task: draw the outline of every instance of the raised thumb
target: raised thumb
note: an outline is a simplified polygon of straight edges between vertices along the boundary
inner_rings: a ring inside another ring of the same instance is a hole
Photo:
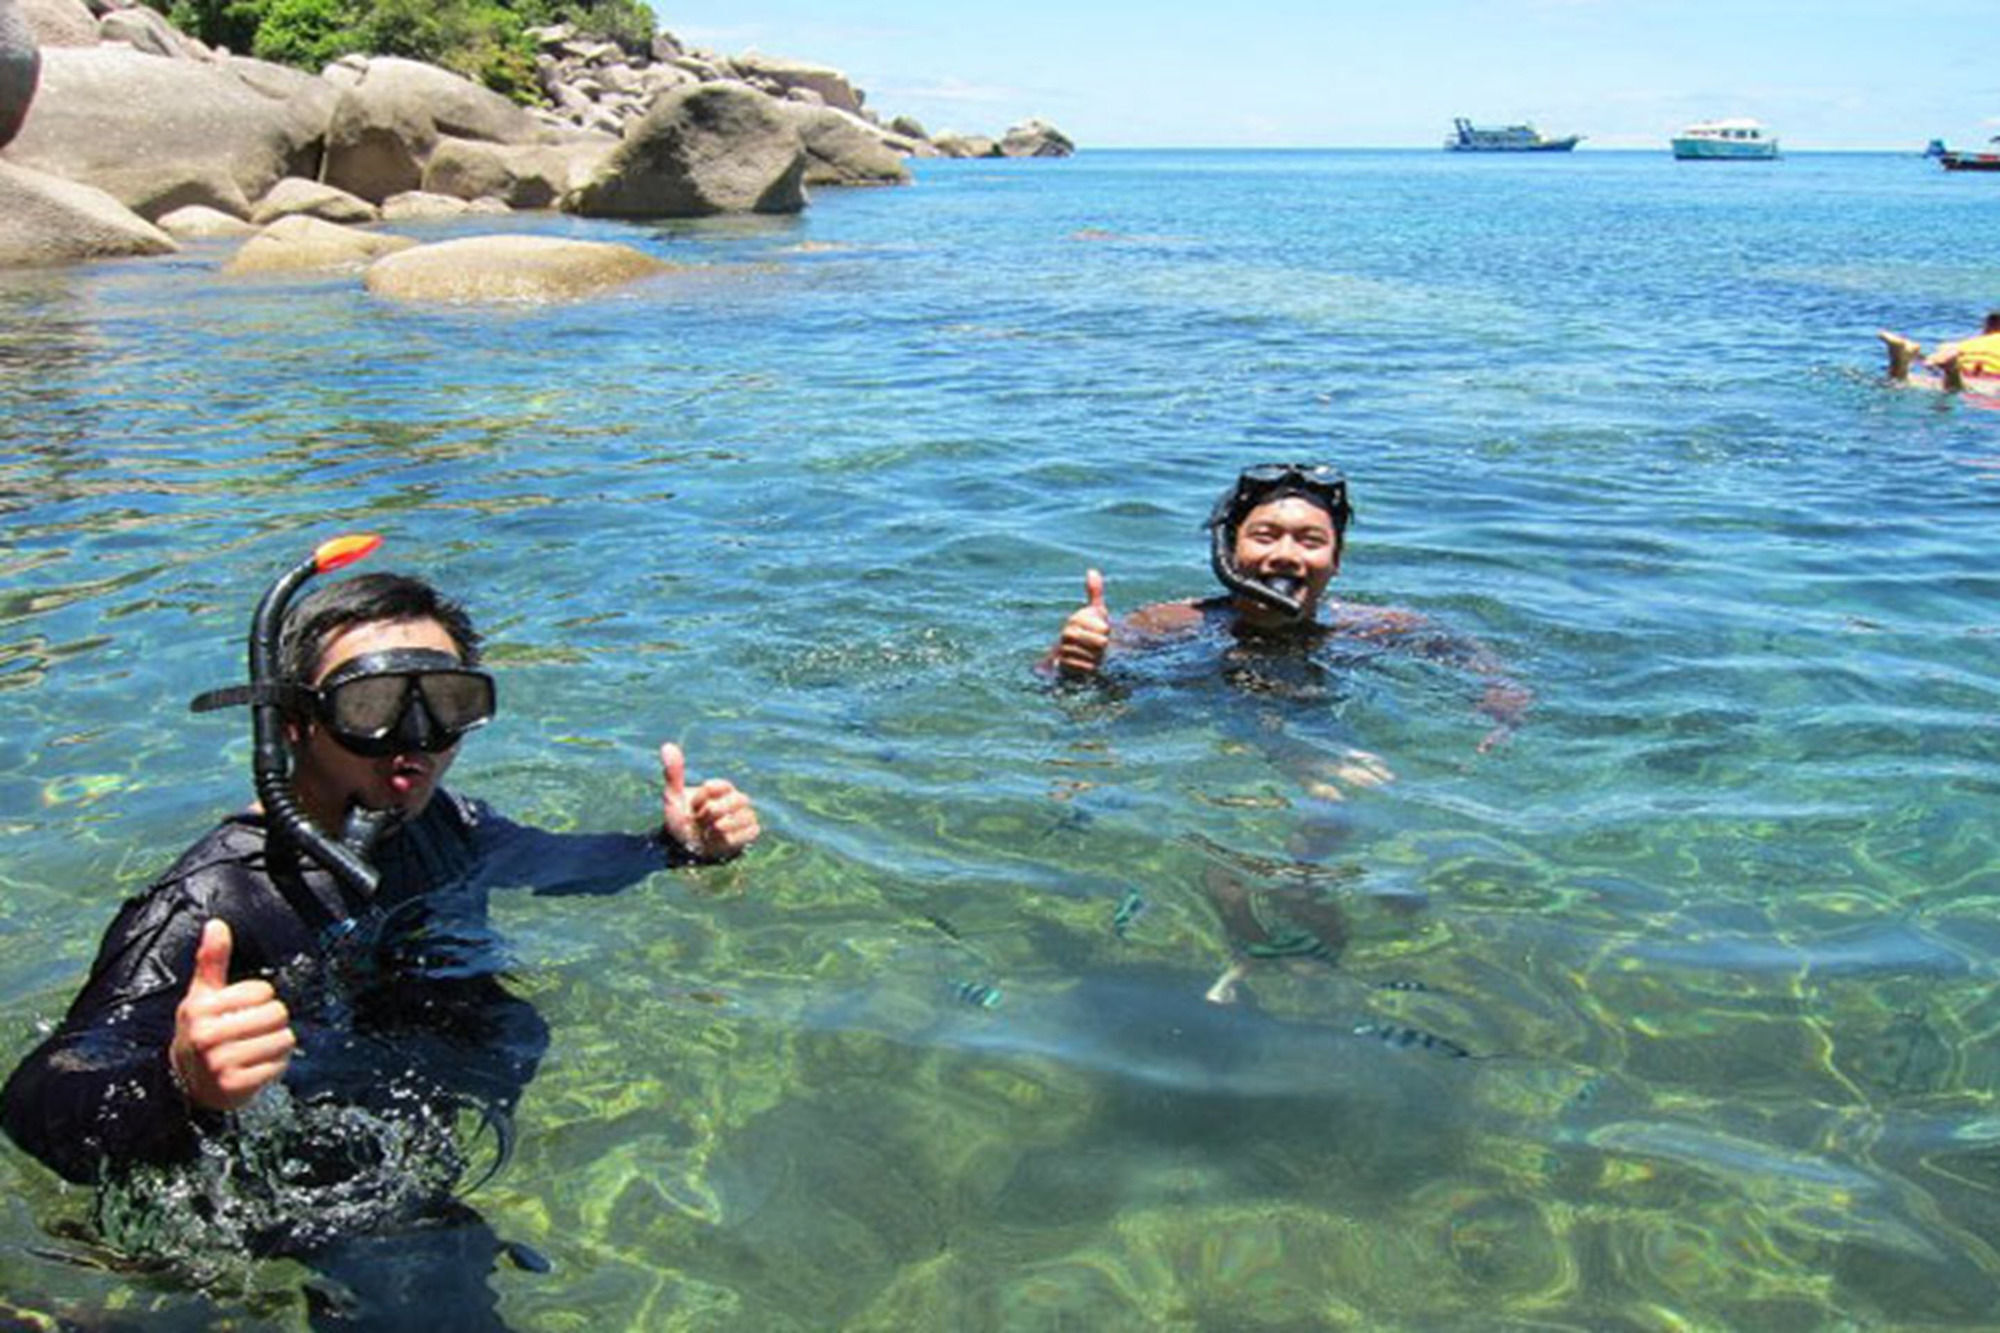
[[[1085,583],[1088,604],[1101,612],[1107,610],[1104,598],[1104,578],[1099,570],[1092,568],[1087,571]]]
[[[220,989],[229,985],[229,967],[233,944],[232,933],[227,923],[219,918],[211,918],[205,923],[195,958],[194,975],[189,988]]]
[[[677,807],[685,803],[685,757],[679,746],[670,742],[660,746],[660,756],[667,800]]]

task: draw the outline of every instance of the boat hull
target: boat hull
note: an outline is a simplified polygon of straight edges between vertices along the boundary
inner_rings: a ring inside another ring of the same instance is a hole
[[[1581,136],[1568,137],[1526,144],[1483,144],[1449,143],[1445,145],[1448,150],[1456,152],[1503,153],[1570,152],[1580,143]]]
[[[2000,154],[1986,153],[1970,153],[1947,151],[1938,155],[1938,160],[1946,171],[1989,171],[2000,172]]]
[[[1671,141],[1674,158],[1681,160],[1771,160],[1778,156],[1777,140],[1739,141],[1676,137]]]

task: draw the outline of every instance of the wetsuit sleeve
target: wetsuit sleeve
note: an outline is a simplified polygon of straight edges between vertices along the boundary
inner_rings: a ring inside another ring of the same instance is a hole
[[[107,1163],[174,1160],[193,1152],[198,1113],[185,1101],[170,1075],[167,1052],[206,914],[182,894],[169,888],[128,902],[107,931],[91,974],[57,1031],[27,1056],[0,1092],[0,1121],[14,1141],[65,1178],[80,1183],[96,1180]]]
[[[525,887],[540,895],[608,894],[620,891],[663,869],[713,863],[688,851],[662,830],[649,834],[596,833],[584,834],[557,833],[509,821],[481,802],[465,802],[473,816],[480,861],[480,877],[490,888]]]

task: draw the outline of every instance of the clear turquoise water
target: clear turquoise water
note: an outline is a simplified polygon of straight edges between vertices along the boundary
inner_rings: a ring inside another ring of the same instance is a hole
[[[1990,1328],[2000,1293],[1994,835],[2000,413],[1882,383],[1875,327],[1962,334],[2000,293],[2000,262],[1976,257],[2000,183],[1947,176],[1913,157],[1830,155],[1724,167],[1610,152],[1531,162],[1428,153],[1129,153],[1052,162],[927,164],[911,190],[822,194],[803,218],[641,228],[534,218],[523,228],[629,241],[691,268],[618,298],[559,309],[437,312],[378,304],[351,278],[252,284],[218,277],[223,250],[0,280],[0,1058],[14,1059],[68,1000],[114,907],[247,791],[242,723],[186,716],[189,695],[237,676],[247,609],[272,573],[336,530],[382,531],[384,557],[468,593],[502,664],[505,716],[461,757],[456,785],[552,827],[642,827],[654,815],[660,738],[757,795],[770,835],[746,861],[595,900],[502,899],[497,913],[555,1043],[521,1110],[516,1159],[471,1202],[555,1267],[492,1279],[518,1328]],[[1491,646],[1537,697],[1516,742],[1484,756],[1468,678],[1423,660],[1340,662],[1278,694],[1240,689],[1198,650],[1137,665],[1113,695],[1052,694],[1028,669],[1100,565],[1115,609],[1208,589],[1198,523],[1229,473],[1249,461],[1310,455],[1347,468],[1360,513],[1340,587],[1356,599],[1414,607]],[[26,1311],[296,1328],[298,1271],[269,1264],[214,1310],[170,1282],[85,1266],[47,1233],[89,1209],[11,1148],[0,1160],[0,1293]],[[1260,964],[1232,1009],[1200,999],[1230,955],[1215,896],[1340,906],[1352,929],[1342,958]],[[1350,746],[1381,754],[1396,780],[1333,802],[1310,785]],[[1357,1026],[1431,1033],[1480,1059],[1355,1035]],[[1111,917],[1133,888],[1148,905],[1122,934]]]

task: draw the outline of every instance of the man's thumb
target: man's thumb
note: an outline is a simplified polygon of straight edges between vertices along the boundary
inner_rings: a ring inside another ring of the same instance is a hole
[[[221,989],[229,985],[229,969],[233,940],[230,928],[226,922],[218,918],[212,918],[205,923],[195,958],[194,976],[189,988]]]
[[[1092,568],[1087,571],[1085,582],[1088,604],[1099,611],[1107,611],[1104,596],[1104,577],[1099,570]]]
[[[685,793],[685,757],[679,746],[670,742],[661,745],[660,754],[667,800],[677,805],[683,804]]]

